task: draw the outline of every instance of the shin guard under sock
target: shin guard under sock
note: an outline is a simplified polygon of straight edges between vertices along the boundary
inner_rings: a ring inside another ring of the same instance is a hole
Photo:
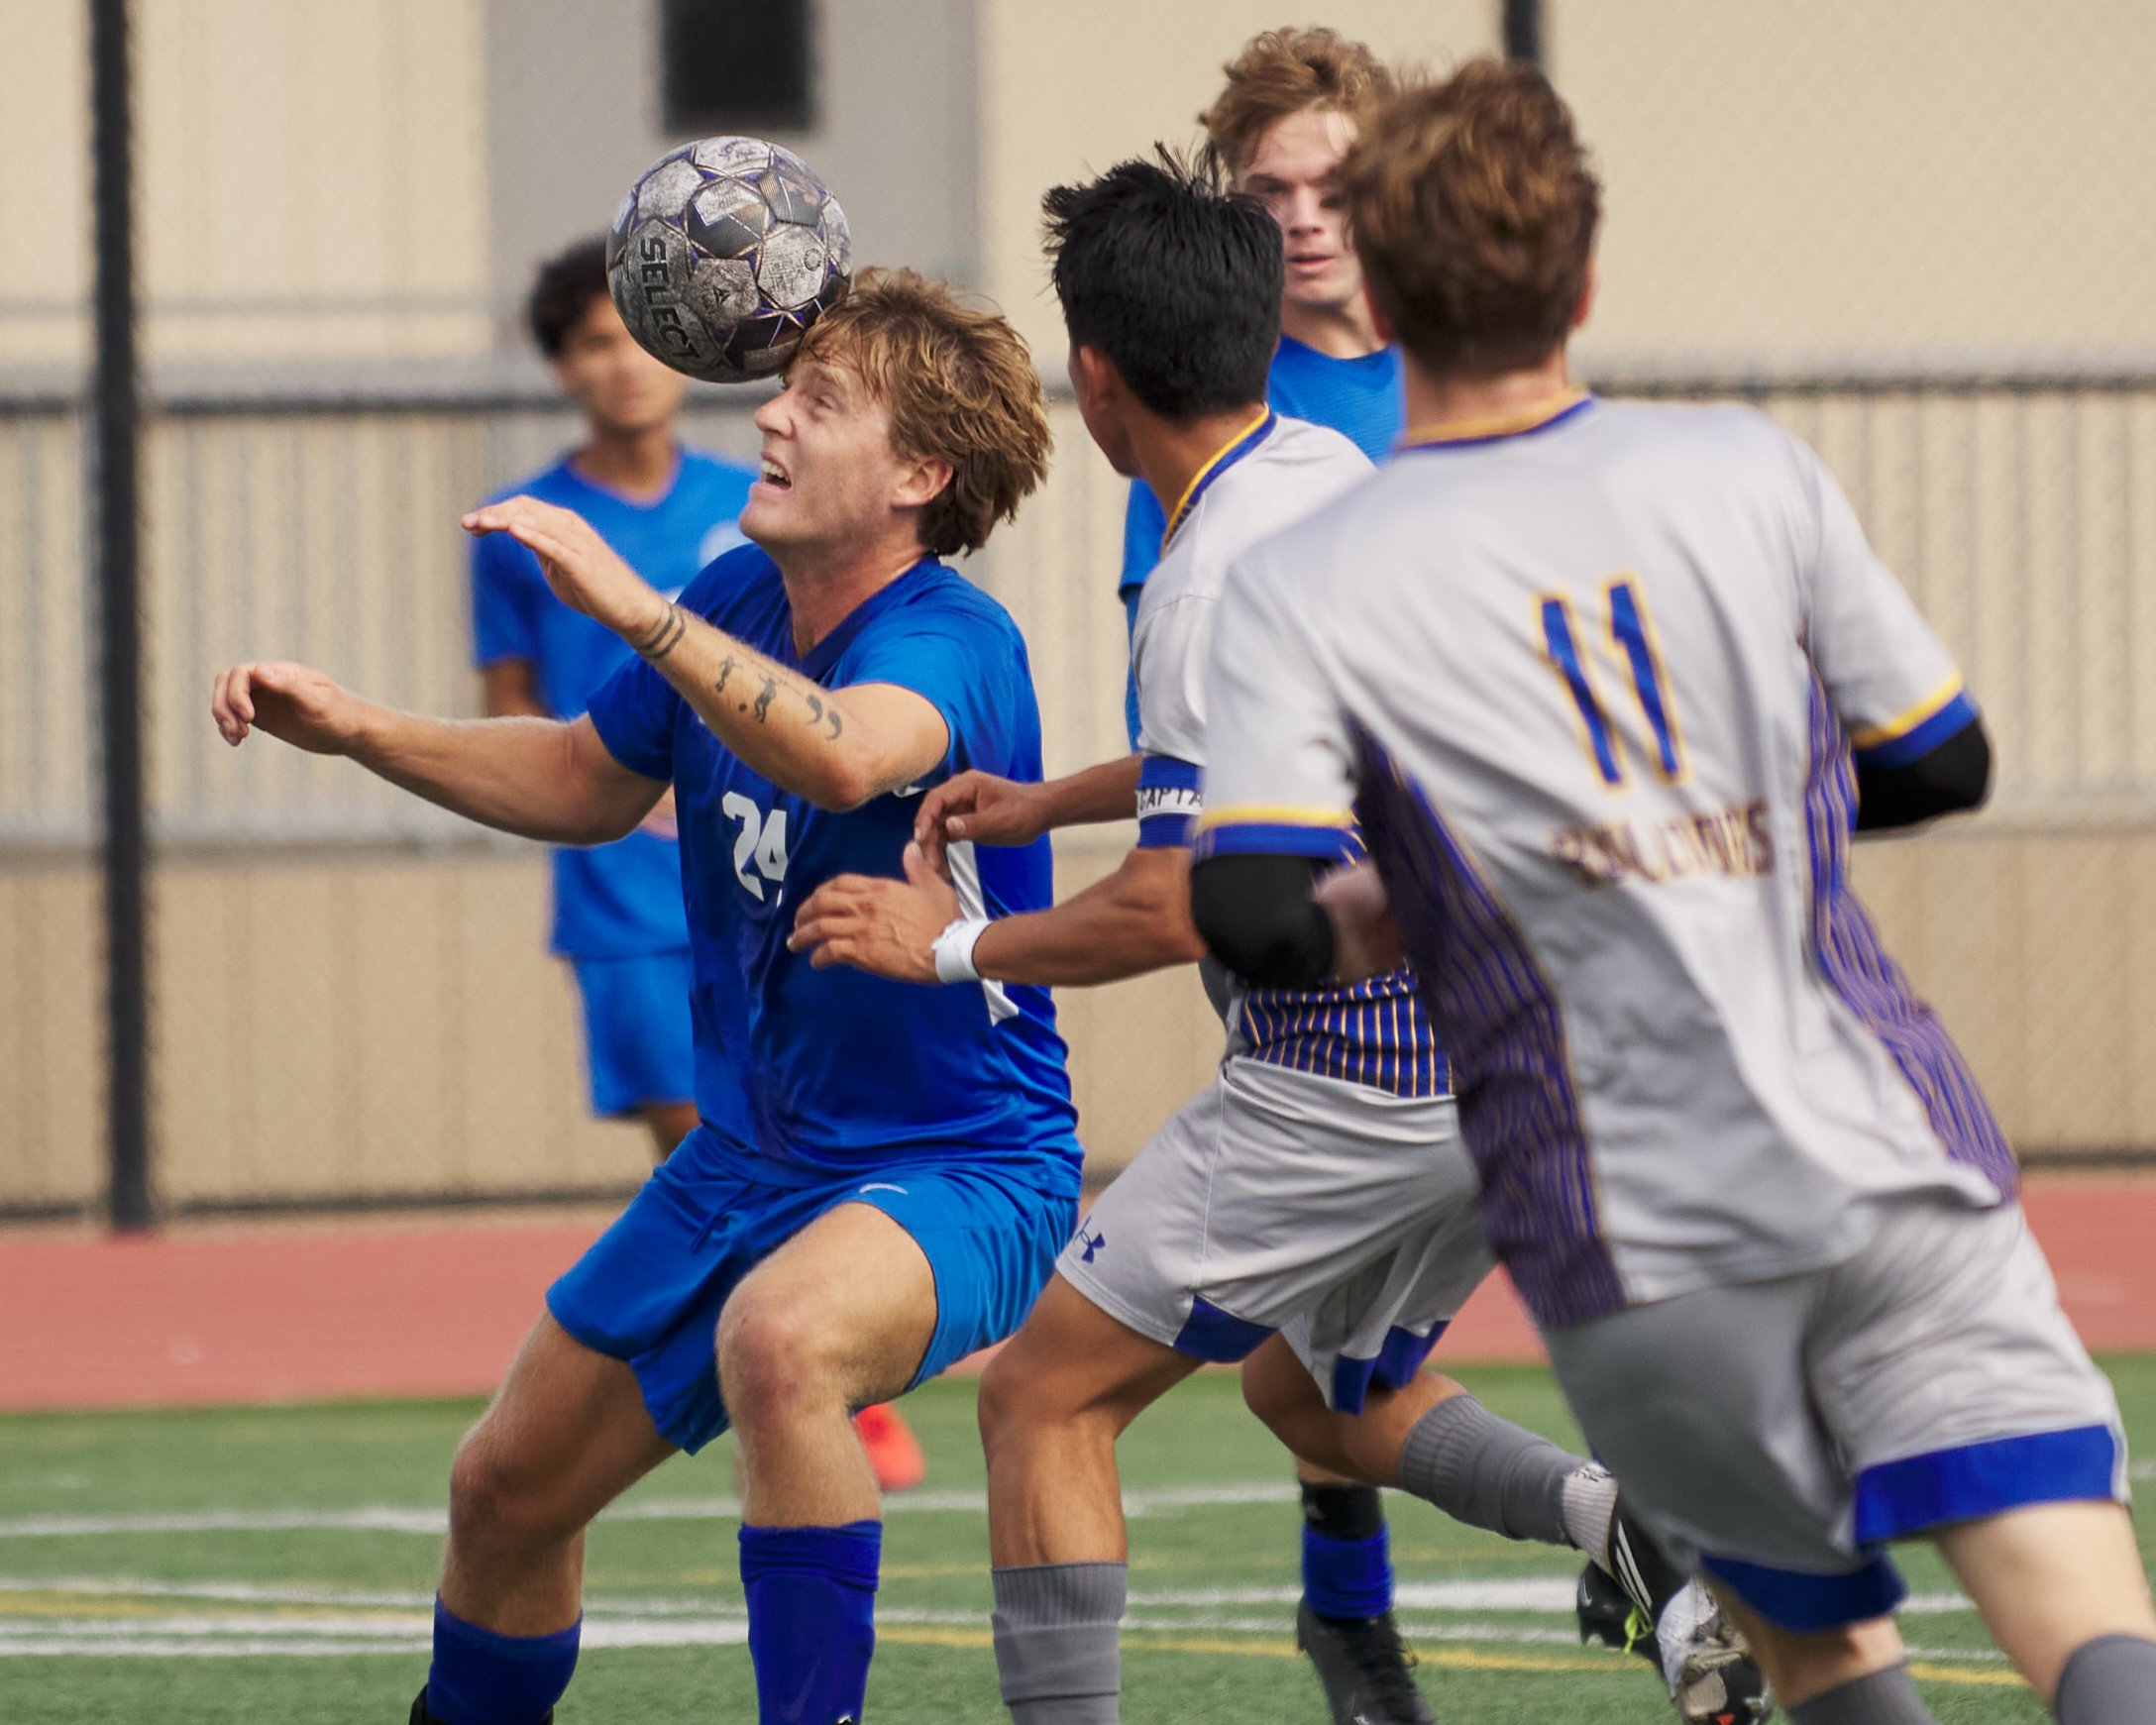
[[[1565,1481],[1588,1464],[1546,1439],[1493,1415],[1470,1395],[1461,1392],[1438,1403],[1419,1420],[1404,1443],[1400,1462],[1400,1484],[1463,1524],[1483,1528],[1513,1539],[1563,1545],[1573,1543],[1565,1512]]]
[[[568,1686],[578,1659],[581,1621],[559,1632],[535,1637],[515,1637],[498,1634],[455,1616],[436,1598],[433,1653],[425,1694],[426,1713],[443,1725],[541,1725]]]
[[[1336,1622],[1365,1620],[1386,1614],[1392,1607],[1393,1577],[1389,1557],[1389,1538],[1378,1490],[1362,1485],[1304,1484],[1300,1487],[1303,1511],[1302,1571],[1304,1598],[1318,1616]]]
[[[873,1608],[880,1563],[881,1523],[861,1520],[838,1527],[767,1528],[742,1525],[739,1534],[740,1563],[749,1620],[748,1638],[757,1684],[761,1725],[832,1725],[860,1719],[874,1641]]]
[[[993,1571],[996,1605],[992,1623],[1002,1695],[1016,1725],[1117,1725],[1120,1697],[1119,1626],[1127,1595],[1128,1565],[1120,1561],[999,1567]]]

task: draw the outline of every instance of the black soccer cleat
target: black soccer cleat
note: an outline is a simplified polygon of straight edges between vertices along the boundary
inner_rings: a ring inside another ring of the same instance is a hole
[[[1434,1717],[1411,1672],[1414,1658],[1403,1644],[1392,1614],[1348,1621],[1320,1617],[1305,1600],[1299,1604],[1296,1623],[1298,1648],[1313,1661],[1336,1725],[1435,1725]]]
[[[1597,1642],[1616,1651],[1632,1653],[1659,1665],[1654,1636],[1648,1632],[1645,1618],[1615,1579],[1597,1562],[1590,1561],[1581,1569],[1575,1592],[1575,1611],[1581,1643]]]
[[[407,1725],[443,1725],[427,1706],[427,1691],[424,1684],[413,1702]],[[552,1725],[554,1713],[551,1708],[540,1725]]]
[[[1740,1632],[1704,1588],[1690,1579],[1653,1536],[1630,1514],[1621,1497],[1612,1519],[1607,1564],[1591,1561],[1582,1571],[1574,1599],[1581,1641],[1595,1640],[1646,1659],[1660,1671],[1678,1717],[1688,1725],[1762,1725],[1775,1713],[1771,1692]]]

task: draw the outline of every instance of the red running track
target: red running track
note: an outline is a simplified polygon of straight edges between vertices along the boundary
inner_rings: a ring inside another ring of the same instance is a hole
[[[600,1224],[575,1223],[243,1229],[125,1238],[26,1233],[0,1238],[0,1409],[81,1409],[481,1394],[493,1384],[540,1308],[544,1287],[591,1241]],[[2034,1182],[2024,1200],[2081,1334],[2095,1349],[2156,1350],[2156,1181],[2060,1177]],[[1508,1283],[1496,1277],[1475,1296],[1440,1345],[1441,1362],[1539,1360],[1542,1350]]]

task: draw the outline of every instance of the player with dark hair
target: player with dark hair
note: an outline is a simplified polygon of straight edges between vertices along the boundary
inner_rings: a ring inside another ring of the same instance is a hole
[[[1221,606],[1206,689],[1216,734],[1193,883],[1195,919],[1224,964],[1278,988],[1352,979],[1406,950],[1455,1070],[1485,1235],[1535,1316],[1579,1425],[1650,1524],[1701,1560],[1797,1725],[1925,1725],[1891,1613],[1903,1590],[1884,1548],[1906,1538],[1934,1543],[2011,1662],[2065,1725],[2156,1722],[2156,1620],[2129,1517],[2115,1396],[2075,1336],[2016,1204],[2015,1160],[1959,1051],[1885,950],[1847,876],[1851,835],[1976,806],[1987,792],[1991,749],[1950,656],[1870,546],[1818,456],[1754,409],[1605,403],[1570,385],[1565,346],[1590,305],[1600,190],[1566,107],[1537,70],[1483,60],[1399,99],[1370,125],[1343,179],[1374,306],[1403,347],[1414,432],[1372,483],[1238,560]],[[1312,881],[1357,812],[1377,867],[1317,900]]]
[[[536,555],[553,592],[626,640],[640,656],[597,691],[583,717],[438,721],[374,706],[300,665],[243,664],[218,678],[212,713],[235,746],[256,727],[311,752],[343,754],[416,794],[495,827],[561,843],[618,839],[675,787],[692,951],[699,1124],[602,1239],[557,1284],[494,1402],[458,1451],[429,1679],[411,1714],[417,1725],[540,1725],[568,1683],[577,1658],[584,1528],[608,1501],[675,1454],[735,1429],[746,1482],[739,1554],[763,1720],[823,1725],[862,1716],[882,1530],[876,1484],[847,1420],[1015,1329],[1074,1224],[1080,1158],[1060,1039],[1044,990],[985,984],[928,995],[855,973],[817,970],[786,949],[795,899],[839,872],[888,866],[910,838],[916,792],[967,768],[1038,777],[1039,723],[1024,643],[1007,613],[938,559],[980,545],[1042,479],[1049,436],[1038,379],[1023,342],[1002,318],[907,271],[868,271],[807,334],[778,396],[761,406],[762,468],[740,520],[747,537],[671,600],[632,571],[576,512],[526,496],[468,515],[471,532],[509,534]],[[1047,845],[953,860],[974,915],[1045,908],[1051,899]]]
[[[527,494],[579,512],[625,562],[662,593],[677,595],[697,573],[743,540],[736,523],[755,476],[753,470],[680,444],[684,378],[633,342],[608,294],[603,237],[575,244],[540,267],[529,296],[526,315],[533,340],[587,423],[584,442],[547,469],[497,492],[490,502]],[[555,848],[552,949],[570,963],[582,999],[589,1084],[593,1114],[641,1118],[660,1160],[696,1126],[689,946],[671,790],[633,833],[610,845]],[[595,690],[634,656],[618,635],[554,595],[532,552],[505,534],[471,541],[474,646],[488,714],[576,718]],[[920,1448],[896,1408],[862,1409],[855,1424],[885,1489],[916,1486],[925,1472]]]
[[[1144,1408],[1202,1363],[1278,1352],[1295,1384],[1271,1389],[1268,1423],[1331,1466],[1349,1441],[1332,1428],[1369,1427],[1352,1472],[1421,1494],[1458,1519],[1511,1536],[1571,1545],[1610,1562],[1618,1489],[1601,1468],[1492,1415],[1452,1380],[1420,1369],[1445,1325],[1487,1270],[1443,1059],[1403,972],[1348,991],[1254,992],[1229,981],[1231,1044],[1219,1078],[1164,1126],[1094,1206],[1024,1326],[989,1367],[981,1392],[1002,1690],[1019,1725],[1096,1725],[1117,1717],[1127,1550],[1114,1464],[1117,1436]],[[1200,681],[1226,564],[1242,549],[1369,478],[1371,464],[1340,434],[1275,414],[1261,402],[1277,323],[1282,263],[1276,230],[1261,207],[1168,162],[1132,162],[1046,195],[1048,247],[1071,345],[1071,382],[1088,431],[1111,463],[1177,497],[1166,554],[1146,590],[1136,631],[1141,750],[1043,788],[1057,821],[1139,816],[1139,841],[1114,875],[1052,910],[986,919],[967,910],[917,849],[903,881],[844,876],[822,886],[798,913],[796,946],[902,981],[1080,985],[1120,980],[1199,955],[1188,907],[1189,842],[1208,743]],[[1362,1609],[1362,1626],[1334,1706],[1369,1724],[1431,1717],[1400,1655]],[[916,837],[935,845],[940,804],[916,821]],[[1307,1600],[1298,1620],[1306,1644],[1320,1638]]]

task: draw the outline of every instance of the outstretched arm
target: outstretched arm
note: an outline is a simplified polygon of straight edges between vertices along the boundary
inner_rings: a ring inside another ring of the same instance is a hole
[[[647,813],[667,787],[614,761],[587,717],[570,723],[528,716],[450,721],[409,714],[363,701],[308,666],[271,662],[240,665],[222,674],[214,684],[212,711],[224,740],[238,747],[255,728],[309,752],[350,757],[391,783],[476,821],[522,836],[569,845],[600,843],[624,836]]]
[[[1046,783],[1023,783],[976,770],[960,773],[928,793],[916,816],[914,836],[933,865],[941,867],[946,843],[969,842],[999,846],[1022,846],[1062,827],[1131,818],[1134,812],[1141,757],[1134,753]]]
[[[467,514],[463,523],[473,533],[507,532],[533,552],[557,596],[614,630],[663,675],[733,754],[762,776],[826,809],[845,810],[910,784],[939,765],[950,745],[947,723],[932,702],[911,690],[872,683],[831,691],[736,640],[655,592],[576,513],[523,496]]]

